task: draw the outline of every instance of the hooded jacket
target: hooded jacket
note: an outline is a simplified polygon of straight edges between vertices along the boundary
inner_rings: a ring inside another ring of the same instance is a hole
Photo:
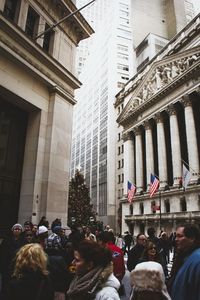
[[[96,295],[95,300],[117,300],[121,299],[119,297],[118,291],[120,287],[120,283],[116,277],[112,274],[108,277],[108,278],[106,282],[105,282],[103,287]]]

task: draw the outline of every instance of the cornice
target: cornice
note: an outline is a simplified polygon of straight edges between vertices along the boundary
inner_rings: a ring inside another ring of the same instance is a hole
[[[0,14],[0,50],[10,57],[10,59],[14,59],[15,63],[22,64],[28,71],[33,73],[33,76],[39,77],[39,79],[43,81],[48,85],[52,87],[55,86],[59,86],[73,97],[74,88],[75,89],[79,88],[81,84],[79,80],[56,60],[45,52],[37,43],[27,37],[23,31],[18,27],[10,22]]]

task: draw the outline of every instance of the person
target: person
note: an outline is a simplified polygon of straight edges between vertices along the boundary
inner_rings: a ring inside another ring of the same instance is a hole
[[[57,218],[52,222],[51,227],[52,232],[53,230],[53,228],[57,226],[63,227],[62,226],[62,224],[61,219]]]
[[[50,249],[51,248],[59,250],[62,250],[63,248],[61,242],[61,234],[62,230],[61,226],[57,226],[59,225],[53,227],[52,232],[48,237],[46,241],[46,248]]]
[[[96,241],[96,237],[92,232],[90,227],[88,225],[85,229],[85,239],[92,240]]]
[[[125,252],[124,250],[125,253],[129,251],[132,243],[133,242],[133,238],[131,234],[127,231],[126,231],[124,236],[124,240],[125,246],[124,245]]]
[[[190,299],[195,300],[200,300],[200,232],[199,228],[192,224],[185,224],[179,226],[176,231],[176,256],[172,268],[171,272],[170,277],[167,283],[170,294],[173,300],[186,300]]]
[[[123,252],[124,246],[124,241],[121,234],[118,234],[115,241],[115,245],[118,246]]]
[[[164,258],[166,261],[166,263],[169,263],[169,260],[170,256],[169,258],[170,251],[172,248],[171,242],[170,241],[168,237],[166,232],[163,231],[161,234],[160,239],[159,237],[159,242],[160,246],[163,250],[163,254]]]
[[[159,246],[159,239],[156,235],[156,232],[154,228],[152,227],[151,227],[147,229],[147,233],[148,235],[147,239],[152,242],[157,246]]]
[[[36,236],[38,228],[37,224],[33,224],[32,231],[34,239],[35,237],[36,239]]]
[[[34,236],[32,231],[25,231],[24,234],[24,240],[25,244],[29,244],[34,242]]]
[[[127,269],[131,272],[135,267],[138,264],[141,254],[144,251],[147,240],[146,236],[142,233],[139,233],[136,238],[136,244],[128,253],[127,265]]]
[[[49,228],[49,223],[45,216],[42,216],[42,217],[39,222],[38,225],[38,227],[42,226],[46,226],[44,227]]]
[[[171,300],[170,296],[167,290],[167,288],[165,282],[165,278],[162,267],[159,263],[150,261],[146,262],[144,262],[137,265],[133,271],[132,271],[130,276],[131,280],[132,291],[131,295],[130,300]]]
[[[112,252],[112,257],[113,265],[114,271],[113,269],[114,274],[120,282],[121,283],[123,278],[125,274],[125,268],[123,251],[113,243],[114,237],[113,233],[108,231],[104,231],[100,233],[98,237],[98,242],[101,246],[106,247]]]
[[[40,244],[43,248],[44,250],[46,247],[46,243],[48,236],[48,228],[42,225],[43,226],[39,226],[37,231],[36,238],[36,242]]]
[[[164,273],[167,278],[168,276],[168,271],[166,261],[165,261],[163,256],[162,253],[159,252],[158,249],[155,244],[151,241],[147,240],[147,242],[145,246],[144,250],[139,260],[137,261],[141,262],[150,261],[154,261],[160,263],[163,268]]]
[[[6,300],[13,300],[17,299],[24,300],[30,299],[29,300],[54,300],[54,291],[51,283],[48,277],[47,264],[47,257],[42,248],[39,244],[35,243],[25,245],[17,252],[16,257],[14,270],[13,274],[13,278],[10,282],[8,287]]]
[[[71,281],[71,277],[68,273],[67,266],[64,256],[64,250],[61,243],[61,239],[56,234],[48,243],[49,237],[47,240],[46,246],[45,250],[48,256],[48,265],[47,267],[49,272],[49,276],[52,282],[53,287],[55,292],[55,295],[54,300],[65,300],[65,293],[68,286]],[[55,226],[53,229],[55,233],[57,227],[61,228],[60,226]]]
[[[74,254],[74,263],[76,271],[76,275],[71,283],[68,291],[67,292],[67,299],[72,300],[79,300],[83,299],[86,300],[91,299],[100,300],[119,300],[118,290],[120,286],[120,284],[116,277],[113,274],[112,260],[112,256],[111,252],[108,248],[100,246],[99,244],[93,241],[89,240],[84,240],[77,244],[76,243]]]
[[[18,223],[14,224],[8,236],[3,241],[0,246],[0,269],[2,277],[2,287],[1,296],[3,299],[5,291],[9,282],[11,278],[11,275],[13,271],[13,260],[18,250],[24,245],[24,241],[22,236],[23,228],[21,224]]]

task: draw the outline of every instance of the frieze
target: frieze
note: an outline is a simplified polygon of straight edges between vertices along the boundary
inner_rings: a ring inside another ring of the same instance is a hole
[[[124,113],[122,113],[118,120],[120,123],[124,121],[137,110],[140,106],[144,106],[151,99],[162,93],[171,85],[182,78],[182,76],[188,72],[193,69],[193,65],[199,65],[200,53],[199,48],[195,49],[196,52],[190,50],[187,56],[182,53],[178,55],[176,53],[176,60],[171,57],[160,61],[155,62],[150,69],[146,74],[143,79],[140,85],[135,89],[133,94],[129,102],[125,108]]]

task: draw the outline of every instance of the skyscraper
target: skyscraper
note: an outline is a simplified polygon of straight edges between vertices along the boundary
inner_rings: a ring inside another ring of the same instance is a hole
[[[78,102],[75,108],[74,115],[72,150],[71,175],[73,176],[76,168],[80,167],[85,177],[90,190],[92,202],[100,220],[115,227],[116,217],[116,201],[115,184],[116,180],[115,165],[115,161],[117,130],[116,118],[114,106],[115,95],[129,79],[132,75],[131,71],[133,70],[132,61],[132,35],[130,27],[130,0],[111,0],[103,3],[107,5],[101,23],[97,29],[93,39],[93,44],[90,50],[90,54],[87,60],[80,79],[83,84],[75,96]],[[120,177],[120,181],[123,181],[123,173]]]

